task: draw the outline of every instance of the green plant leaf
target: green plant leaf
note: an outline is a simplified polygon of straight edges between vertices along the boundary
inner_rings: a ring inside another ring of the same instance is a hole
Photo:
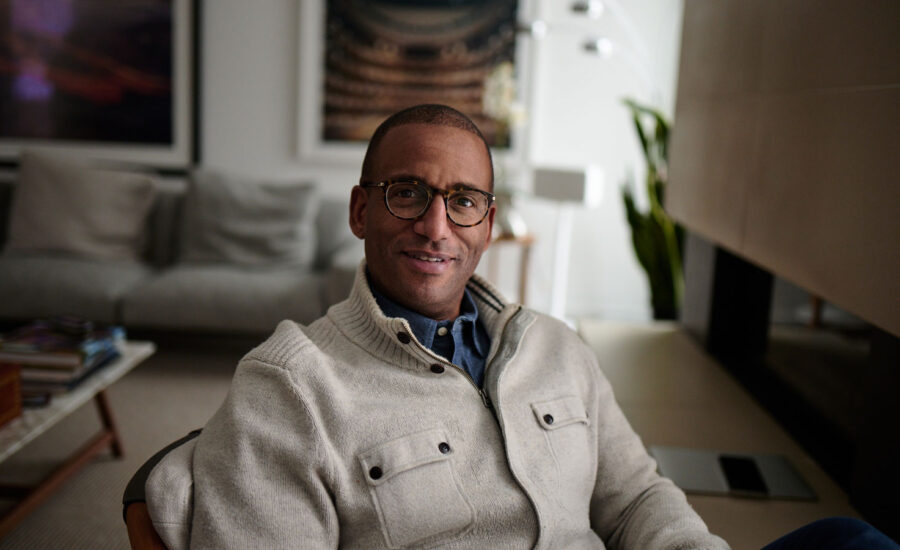
[[[647,164],[647,175],[645,181],[650,208],[646,213],[639,211],[635,205],[633,183],[629,178],[622,190],[623,203],[632,233],[632,242],[637,259],[646,273],[651,292],[651,300],[655,315],[674,316],[678,310],[683,292],[683,283],[682,263],[684,232],[668,215],[663,208],[667,178],[668,143],[671,127],[660,111],[626,98],[622,101],[630,110],[634,124]],[[650,119],[652,133],[648,133],[644,124],[645,117]]]
[[[636,103],[626,98],[623,102],[631,109],[632,119],[644,156],[648,163],[652,162],[651,157],[650,146],[640,119],[641,108]]]

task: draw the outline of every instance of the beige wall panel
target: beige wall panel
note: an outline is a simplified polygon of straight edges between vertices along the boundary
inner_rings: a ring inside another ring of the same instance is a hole
[[[900,186],[897,166],[900,120],[900,42],[895,29],[900,26],[900,3],[896,0],[868,0],[856,3],[833,0],[704,1],[686,0],[678,97],[671,148],[667,210],[688,228],[900,336]]]
[[[897,29],[900,24],[900,3],[896,0],[866,0],[862,2],[849,2],[845,0],[780,0],[764,2],[767,7],[763,29],[760,86],[764,91],[775,91],[874,86],[900,83],[900,40],[897,35]]]
[[[699,100],[680,100],[672,135],[666,209],[676,219],[692,230],[732,250],[739,250],[742,244],[745,195],[753,183],[757,181],[756,144],[758,100],[750,95],[732,98]]]
[[[678,86],[678,97],[716,94],[745,93],[756,88],[759,82],[761,36],[765,5],[755,1],[737,0],[722,0],[710,1],[686,0],[686,8],[684,12],[681,58]]]
[[[759,180],[746,195],[747,215],[741,254],[895,334],[900,334],[900,190],[897,165],[898,141],[896,131],[900,126],[900,88],[865,91],[791,94],[768,97],[762,106]]]

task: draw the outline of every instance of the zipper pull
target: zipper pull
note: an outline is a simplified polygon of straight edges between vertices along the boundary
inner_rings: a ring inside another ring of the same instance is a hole
[[[483,403],[485,407],[489,409],[493,409],[491,401],[487,393],[484,389],[480,389],[479,392],[480,395]]]

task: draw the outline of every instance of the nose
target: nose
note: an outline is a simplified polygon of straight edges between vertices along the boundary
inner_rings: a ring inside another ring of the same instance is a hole
[[[439,241],[448,238],[451,232],[450,221],[447,216],[444,197],[436,194],[428,208],[414,223],[414,229],[417,233],[426,237],[431,241]]]

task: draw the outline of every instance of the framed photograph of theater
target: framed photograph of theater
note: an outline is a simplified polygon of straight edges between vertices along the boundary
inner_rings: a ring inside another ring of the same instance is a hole
[[[518,145],[515,129],[516,107],[522,104],[520,48],[517,43],[516,25],[519,8],[519,0],[314,0],[302,2],[300,10],[298,143],[301,157],[310,161],[361,161],[364,148],[375,128],[389,115],[405,107],[423,103],[448,104],[471,117],[496,152],[507,153]]]
[[[31,147],[60,150],[93,159],[130,162],[154,167],[184,169],[191,165],[193,153],[193,42],[195,0],[0,0],[0,121],[0,160],[15,161],[23,149]]]

